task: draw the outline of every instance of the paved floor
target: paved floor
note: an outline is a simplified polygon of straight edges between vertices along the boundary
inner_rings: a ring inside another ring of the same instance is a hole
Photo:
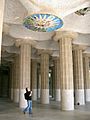
[[[10,100],[6,99],[0,99],[0,120],[90,120],[90,103],[88,103],[84,106],[75,106],[76,109],[74,111],[70,111],[68,112],[62,111],[61,112],[59,103],[55,103],[53,100],[50,105],[42,105],[38,102],[39,103],[33,103],[33,114],[34,115],[30,116],[27,114],[24,115],[22,111],[18,108],[18,105],[11,102]]]

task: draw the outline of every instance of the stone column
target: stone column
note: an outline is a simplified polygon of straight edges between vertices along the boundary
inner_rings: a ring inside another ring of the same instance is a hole
[[[38,71],[38,74],[37,79],[38,77],[37,84],[38,89],[37,93],[37,97],[40,98],[40,95],[41,91],[40,93],[41,89],[41,76],[40,69],[38,69],[37,73]]]
[[[59,44],[60,61],[60,78],[61,84],[60,82],[61,86],[61,106],[62,110],[74,110],[74,98],[73,83],[73,66],[72,62],[73,64],[72,59],[72,39],[77,36],[76,35],[75,33],[63,32],[57,32],[55,38],[54,36],[54,40],[58,40]]]
[[[73,51],[73,59],[74,73],[74,82],[75,86],[74,84],[75,90],[75,104],[82,105],[86,104],[85,103],[84,88],[84,83],[83,68],[83,58],[82,54],[83,48],[81,46],[75,45]]]
[[[53,98],[53,90],[52,85],[53,87],[52,82],[52,68],[53,64],[51,63],[49,66],[49,96],[52,100]]]
[[[19,59],[19,55],[16,55],[15,58],[15,72],[14,70],[15,74],[14,85],[14,101],[15,103],[19,103],[19,70],[20,72],[19,67],[19,62],[20,64]]]
[[[26,39],[27,40],[24,40],[20,39],[22,40],[17,40],[16,45],[16,46],[20,46],[20,93],[19,104],[20,108],[25,108],[27,104],[27,102],[24,97],[24,95],[25,91],[26,93],[25,88],[32,89],[30,88],[31,86],[31,41]]]
[[[40,63],[38,63],[37,66],[37,99],[41,98],[40,97],[41,84],[41,78],[40,67]]]
[[[8,69],[8,88],[7,86],[8,92],[7,93],[9,99],[11,95],[10,91],[11,93],[11,86],[10,82],[11,84],[10,73],[10,64],[9,62]]]
[[[14,73],[13,71],[13,102],[15,102],[15,92],[16,80],[16,59],[14,55],[14,60],[13,69]]]
[[[37,99],[37,61],[33,59],[32,62],[32,100],[36,101]]]
[[[54,62],[55,70],[55,99],[56,101],[60,101],[61,100],[60,87],[60,62],[59,58],[55,58]]]
[[[1,93],[2,87],[1,89],[2,83],[1,79],[2,80],[1,74],[2,76],[2,71],[0,67],[0,96],[1,98]]]
[[[83,63],[84,67],[84,76],[85,90],[85,100],[86,102],[90,102],[90,85],[89,72],[89,60],[90,54],[86,53],[84,53],[83,61],[84,65]]]
[[[51,67],[51,78],[52,78],[52,97],[55,100],[55,66],[53,66]],[[54,61],[53,61],[54,62]],[[54,64],[54,63],[53,64]]]
[[[4,10],[5,0],[0,0],[0,65],[1,63],[1,50],[2,38],[2,32],[3,22]]]
[[[13,102],[13,95],[14,97],[13,93],[14,85],[13,87],[14,83],[14,63],[11,64],[11,70],[10,68],[11,74],[11,99]]]
[[[12,74],[12,63],[10,61],[9,66],[9,79],[8,92],[8,96],[11,100],[11,86]]]
[[[45,51],[41,53],[41,103],[44,104],[49,104],[49,56],[48,52],[45,52]]]

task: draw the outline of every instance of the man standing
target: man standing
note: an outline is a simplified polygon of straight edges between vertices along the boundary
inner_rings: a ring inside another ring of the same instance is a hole
[[[28,91],[28,88],[26,88],[26,93],[24,95],[26,101],[27,99],[27,106],[24,110],[23,113],[24,111],[24,115],[26,111],[27,112],[29,109],[29,114],[32,114],[32,91]]]

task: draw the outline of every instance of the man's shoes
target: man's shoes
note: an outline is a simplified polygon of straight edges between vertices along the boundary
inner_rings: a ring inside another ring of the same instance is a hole
[[[29,112],[29,114],[32,114],[32,112]]]
[[[33,117],[33,115],[31,111],[29,114],[30,117]]]
[[[25,114],[25,111],[22,112]]]

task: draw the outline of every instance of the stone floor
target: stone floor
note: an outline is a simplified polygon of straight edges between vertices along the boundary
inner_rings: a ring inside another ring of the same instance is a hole
[[[59,103],[55,103],[53,100],[50,104],[51,105],[42,105],[38,102],[39,103],[33,103],[33,112],[32,116],[30,116],[27,114],[24,115],[22,111],[18,108],[18,105],[13,103],[9,100],[8,99],[4,99],[0,98],[0,120],[90,120],[90,103],[88,103],[84,106],[75,106],[75,110],[73,111],[65,112],[67,111],[62,111],[61,112]]]

